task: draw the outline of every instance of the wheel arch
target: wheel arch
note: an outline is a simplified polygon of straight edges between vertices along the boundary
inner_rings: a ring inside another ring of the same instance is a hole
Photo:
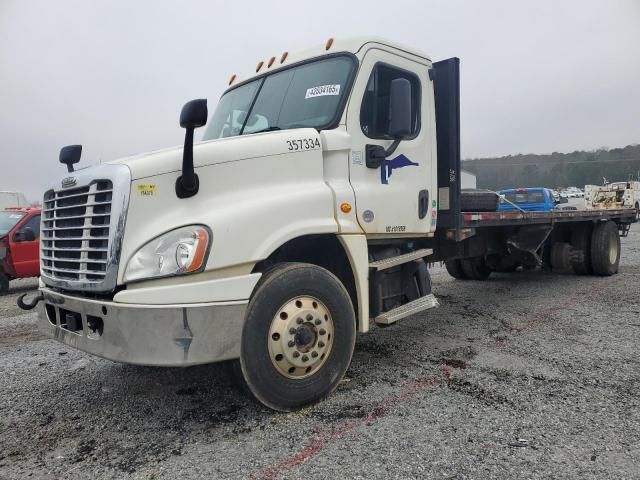
[[[276,249],[266,258],[256,263],[251,273],[262,273],[272,266],[284,262],[298,262],[312,264],[326,269],[335,275],[342,283],[350,296],[354,308],[358,332],[368,332],[369,312],[367,243],[364,235],[313,234],[300,236],[289,240]]]

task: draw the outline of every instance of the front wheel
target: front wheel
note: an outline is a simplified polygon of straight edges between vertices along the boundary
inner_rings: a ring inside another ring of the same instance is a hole
[[[241,355],[238,364],[245,387],[256,399],[269,408],[280,411],[290,411],[314,403],[328,396],[337,386],[349,367],[355,344],[355,314],[349,295],[339,279],[325,269],[314,265],[298,263],[286,263],[275,267],[265,274],[258,285],[248,306],[242,338]]]

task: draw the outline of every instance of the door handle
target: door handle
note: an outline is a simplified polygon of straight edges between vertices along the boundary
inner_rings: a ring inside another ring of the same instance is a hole
[[[428,208],[429,197],[428,190],[421,190],[419,193],[418,205],[419,207],[419,219],[423,219],[427,216]]]

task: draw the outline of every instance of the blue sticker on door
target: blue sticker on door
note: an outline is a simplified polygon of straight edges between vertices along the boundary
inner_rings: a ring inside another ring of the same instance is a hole
[[[420,164],[410,161],[405,155],[401,154],[396,157],[390,160],[384,160],[381,166],[381,184],[389,184],[389,178],[392,176],[393,170],[399,169],[408,166],[417,166]]]

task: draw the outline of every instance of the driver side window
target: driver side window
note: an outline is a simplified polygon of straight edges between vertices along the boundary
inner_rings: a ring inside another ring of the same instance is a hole
[[[415,138],[420,130],[420,101],[421,95],[419,78],[414,73],[384,64],[379,63],[374,66],[366,88],[360,111],[360,122],[363,133],[368,137],[374,139],[389,139],[389,109],[391,82],[395,79],[402,78],[408,80],[411,85],[411,133],[409,138]]]

